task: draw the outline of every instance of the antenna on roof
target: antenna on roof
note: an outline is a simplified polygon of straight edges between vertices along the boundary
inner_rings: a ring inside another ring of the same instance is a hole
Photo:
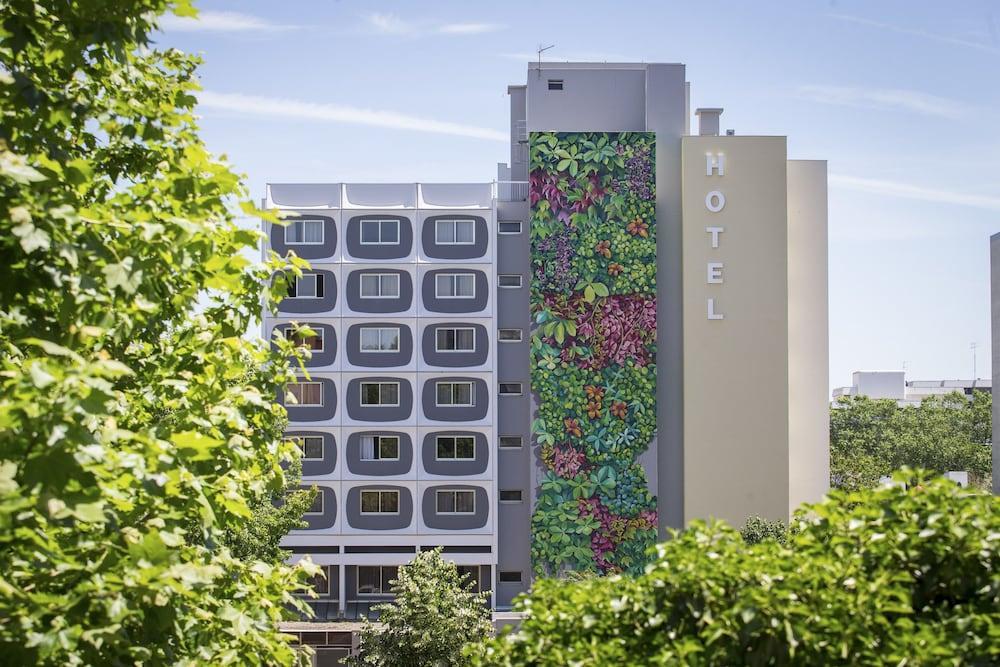
[[[975,380],[977,376],[977,350],[978,344],[975,342],[970,343],[970,348],[972,352],[973,362],[973,380]]]
[[[537,49],[538,59],[538,78],[542,77],[541,76],[541,59],[542,53],[550,49],[555,47],[554,43],[548,46],[542,46],[542,44],[539,44]]]

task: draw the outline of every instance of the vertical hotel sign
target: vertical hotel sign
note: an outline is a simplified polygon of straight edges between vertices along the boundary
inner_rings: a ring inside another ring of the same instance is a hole
[[[715,174],[722,178],[725,174],[725,153],[706,153],[706,176],[710,177]],[[716,214],[722,211],[727,203],[724,193],[719,188],[709,192],[705,197],[705,207],[711,214]],[[720,261],[708,261],[706,268],[706,281],[708,285],[721,285],[724,281],[723,275],[724,263]],[[705,230],[710,236],[710,243],[713,250],[720,250],[721,236],[725,230],[723,226],[713,225],[705,226]],[[710,296],[707,299],[707,320],[724,320],[724,314],[717,310],[716,302],[714,297]]]
[[[536,408],[532,425],[532,444],[540,472],[532,519],[532,563],[537,575],[557,575],[567,570],[599,572],[641,572],[657,533],[657,506],[638,458],[648,449],[656,429],[657,225],[655,215],[655,136],[651,133],[530,133],[531,275],[530,309],[533,320],[530,351],[531,383]]]

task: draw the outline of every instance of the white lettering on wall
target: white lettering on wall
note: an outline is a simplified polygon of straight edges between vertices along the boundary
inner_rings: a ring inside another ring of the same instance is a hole
[[[725,154],[719,153],[714,155],[710,153],[706,155],[706,176],[713,176],[713,171],[717,171],[719,176],[723,176],[725,173]]]
[[[723,279],[722,272],[724,266],[722,262],[709,262],[707,265],[707,284],[723,284]]]
[[[705,229],[706,233],[712,234],[711,247],[715,249],[719,248],[720,238],[720,234],[726,230],[722,227],[706,227]]]
[[[716,190],[709,192],[705,199],[705,203],[707,208],[710,212],[717,213],[721,211],[725,207],[726,201],[724,194],[721,191]]]
[[[713,298],[708,298],[707,303],[707,320],[724,320],[724,314],[715,312],[715,302]]]

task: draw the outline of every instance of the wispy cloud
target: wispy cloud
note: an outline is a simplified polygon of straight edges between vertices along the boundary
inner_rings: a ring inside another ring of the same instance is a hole
[[[855,191],[928,202],[958,205],[992,211],[1000,211],[1000,197],[971,194],[959,191],[936,189],[905,183],[837,174],[831,174],[828,181],[832,186]]]
[[[919,29],[872,20],[852,15],[831,13],[828,17],[847,22],[877,28],[897,33],[920,37],[931,40],[1000,55],[1000,46],[959,37],[951,36]]]
[[[277,24],[273,23],[259,17],[235,12],[221,11],[201,11],[196,18],[180,17],[170,14],[165,15],[159,19],[159,25],[162,30],[174,32],[256,32],[293,30],[300,26]]]
[[[967,116],[972,109],[970,105],[951,99],[911,90],[867,88],[825,85],[802,85],[797,90],[797,97],[820,103],[862,108],[896,110],[941,117],[957,120]]]
[[[235,93],[222,93],[203,91],[198,95],[201,108],[212,109],[259,116],[372,126],[402,130],[441,134],[497,141],[509,141],[509,135],[499,130],[414,116],[391,111],[368,109],[337,104],[308,102],[294,99],[268,97]]]
[[[371,30],[379,34],[416,36],[422,34],[475,35],[503,30],[506,26],[500,24],[480,22],[456,23],[437,23],[425,21],[409,21],[391,13],[372,13],[365,16],[366,23]]]

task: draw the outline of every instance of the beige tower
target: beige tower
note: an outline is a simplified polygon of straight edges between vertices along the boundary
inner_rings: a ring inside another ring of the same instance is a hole
[[[682,140],[684,416],[684,519],[716,517],[739,527],[750,514],[784,520],[802,502],[819,500],[828,488],[829,462],[827,403],[828,366],[826,162],[787,160],[786,137],[718,136],[718,109],[699,110],[703,133]]]

